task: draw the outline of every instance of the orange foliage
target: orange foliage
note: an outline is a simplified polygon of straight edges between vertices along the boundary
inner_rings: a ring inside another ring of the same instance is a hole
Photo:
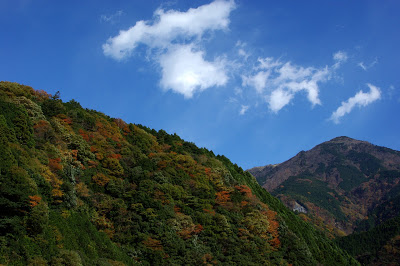
[[[159,170],[161,170],[167,167],[167,161],[163,160],[162,160],[158,162],[157,165]]]
[[[269,222],[268,230],[267,230],[269,234],[270,234],[272,238],[269,241],[269,242],[273,248],[278,249],[280,246],[279,234],[278,230],[279,228],[279,224],[276,218],[277,213],[273,211],[268,209],[266,212]]]
[[[55,158],[53,159],[49,159],[49,163],[48,165],[53,172],[58,172],[56,171],[62,170],[61,159],[62,158]]]
[[[161,201],[163,205],[164,204],[169,204],[170,202],[167,198],[166,200],[165,193],[161,192],[163,191],[157,190],[154,193],[154,198]]]
[[[213,260],[213,258],[211,254],[207,253],[202,257],[203,264],[206,265],[217,264],[217,261],[215,260]]]
[[[96,154],[96,159],[99,160],[103,160],[104,159],[104,155],[101,153],[96,153],[95,156]]]
[[[248,205],[250,203],[246,201],[241,201],[240,205],[242,206],[240,207],[244,207]]]
[[[180,231],[178,233],[179,236],[184,239],[188,239],[192,236],[192,232],[193,232],[190,228],[186,228],[184,229],[183,229]]]
[[[250,234],[248,230],[245,228],[239,228],[238,230],[238,234],[241,239],[246,239],[248,238]]]
[[[43,90],[35,90],[34,94],[38,99],[38,100],[42,101],[48,99],[53,95],[49,94]]]
[[[71,154],[73,158],[73,159],[77,160],[78,150],[71,150]]]
[[[167,151],[171,148],[171,145],[165,144],[163,144],[161,148],[164,152]]]
[[[88,167],[91,168],[96,168],[98,166],[98,162],[90,160],[88,162]]]
[[[72,119],[68,117],[62,120],[62,121],[67,124],[70,125],[72,124]]]
[[[180,210],[181,212],[181,208],[175,205],[174,208],[174,212],[177,213],[181,213]]]
[[[193,232],[195,233],[193,234],[198,234],[202,231],[203,231],[204,228],[203,227],[201,224],[197,224],[195,227]]]
[[[204,169],[207,176],[210,176],[211,174],[211,168],[206,168]]]
[[[217,192],[216,195],[216,203],[223,206],[227,205],[227,204],[230,200],[230,193],[227,191],[220,191],[222,192]]]
[[[38,205],[40,202],[42,198],[38,195],[33,195],[35,196],[29,196],[30,201],[29,201],[32,208]]]
[[[239,186],[235,186],[235,187],[238,191],[246,196],[246,197],[251,198],[252,196],[252,192],[250,188],[246,185],[241,185]]]
[[[212,215],[213,216],[214,216],[216,212],[215,211],[211,209],[212,210],[207,209],[203,209],[203,211]]]
[[[116,118],[115,120],[114,118],[114,121],[118,127],[122,130],[124,135],[126,135],[130,133],[131,132],[127,123],[121,119],[120,118]]]

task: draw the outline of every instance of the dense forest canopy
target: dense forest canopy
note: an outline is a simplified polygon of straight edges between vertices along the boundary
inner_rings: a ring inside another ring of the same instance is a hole
[[[185,141],[175,134],[169,134],[163,130],[156,131],[141,125],[129,124],[118,118],[112,118],[97,111],[85,109],[76,101],[62,102],[59,93],[53,95],[16,83],[0,82],[0,264],[19,265],[113,265],[154,264],[177,265],[183,264],[196,265],[206,264],[239,265],[357,265],[356,261],[323,234],[291,212],[279,201],[258,185],[254,177],[225,157]]]

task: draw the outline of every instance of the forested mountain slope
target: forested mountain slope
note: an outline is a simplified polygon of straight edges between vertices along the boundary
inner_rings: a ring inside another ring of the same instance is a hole
[[[307,219],[313,219],[314,223],[325,227],[336,235],[350,234],[354,231],[364,231],[370,229],[386,220],[399,216],[400,206],[400,152],[383,147],[376,146],[364,141],[355,140],[347,137],[339,137],[329,141],[325,142],[308,151],[303,151],[287,161],[278,165],[254,168],[249,170],[266,189],[280,198],[288,206],[307,213]]]
[[[224,157],[185,141],[175,134],[171,135],[162,130],[156,131],[140,125],[129,124],[93,110],[83,109],[77,101],[62,102],[58,94],[53,96],[16,83],[0,82],[0,264],[11,265],[151,265],[210,265],[214,264],[223,265],[357,265],[356,261],[313,227],[300,219],[260,186],[252,176]]]

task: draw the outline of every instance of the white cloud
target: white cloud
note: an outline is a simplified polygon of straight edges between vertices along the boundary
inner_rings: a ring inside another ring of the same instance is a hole
[[[117,60],[122,60],[128,58],[138,45],[142,44],[148,47],[149,60],[154,60],[160,64],[162,70],[160,84],[164,90],[171,90],[178,93],[183,94],[185,98],[191,98],[195,92],[199,92],[214,86],[221,86],[226,84],[228,79],[225,68],[227,63],[220,57],[211,62],[205,60],[205,50],[202,46],[202,38],[206,33],[217,30],[227,30],[230,22],[229,17],[230,13],[236,6],[234,0],[217,0],[212,3],[195,8],[191,8],[185,12],[170,10],[157,9],[154,13],[153,21],[137,21],[135,25],[127,30],[121,30],[117,36],[109,38],[103,46],[103,53]]]
[[[242,96],[243,92],[243,90],[241,88],[237,87],[234,89],[234,94],[238,96]]]
[[[266,58],[258,58],[258,60],[259,66],[255,68],[258,69],[263,69],[268,70],[279,66],[283,64],[277,60],[275,62],[273,57],[268,57]]]
[[[239,113],[240,115],[244,115],[247,111],[249,108],[249,106],[247,105],[243,105],[242,104],[241,109]]]
[[[367,69],[367,68],[364,64],[364,62],[359,62],[361,63],[358,63],[359,68],[360,66],[365,72]]]
[[[289,103],[293,99],[295,94],[301,91],[306,91],[308,100],[312,103],[313,106],[322,104],[319,98],[319,88],[318,84],[327,80],[330,78],[330,69],[327,67],[321,69],[317,69],[310,67],[305,68],[301,66],[294,65],[290,62],[283,63],[270,57],[258,59],[258,65],[254,67],[255,73],[251,75],[242,75],[242,86],[246,86],[253,87],[256,91],[259,94],[266,98],[269,105],[270,110],[276,113]]]
[[[160,82],[162,88],[166,90],[170,89],[176,92],[183,94],[185,98],[191,98],[196,91],[202,91],[210,87],[217,86],[221,86],[226,84],[228,78],[225,72],[225,65],[224,60],[218,58],[213,62],[204,61],[204,51],[196,51],[192,45],[176,45],[160,57],[160,64],[162,68],[162,78]]]
[[[100,16],[100,20],[106,22],[111,23],[115,23],[116,20],[124,14],[125,13],[121,10],[116,11],[114,14],[108,15],[104,15],[104,14]]]
[[[238,51],[238,55],[242,56],[246,61],[247,61],[247,60],[250,55],[250,54],[245,51],[244,49],[240,48]]]
[[[258,73],[253,76],[242,76],[242,86],[250,86],[255,88],[258,93],[263,93],[263,90],[266,86],[267,80],[270,74],[270,72],[268,71],[259,71]]]
[[[333,60],[334,59],[336,63],[333,66],[334,70],[335,69],[339,68],[342,63],[346,62],[348,58],[347,53],[346,53],[342,51],[340,51],[336,52],[333,56]]]
[[[103,51],[105,55],[112,57],[117,60],[121,60],[131,55],[132,51],[141,43],[153,48],[168,48],[171,42],[180,38],[187,41],[193,38],[201,38],[205,32],[215,30],[226,30],[230,22],[229,17],[230,13],[235,7],[235,3],[232,1],[215,1],[209,4],[201,6],[197,8],[191,8],[185,12],[173,10],[164,11],[163,9],[155,10],[153,22],[147,21],[137,21],[135,25],[127,30],[121,30],[117,36],[109,38],[103,46]]]
[[[275,90],[271,93],[269,103],[269,107],[272,111],[276,113],[277,112],[283,108],[286,105],[293,99],[294,95],[292,92],[291,92],[280,88]]]
[[[369,64],[367,65],[366,66],[364,62],[359,62],[357,65],[363,69],[365,71],[366,71],[370,68],[371,68],[378,63],[378,59],[376,57],[375,60]]]
[[[371,84],[367,84],[367,85],[370,89],[370,91],[366,93],[362,92],[364,91],[359,91],[355,96],[350,98],[346,101],[342,103],[340,107],[332,114],[330,119],[334,121],[335,124],[339,123],[340,118],[349,113],[353,110],[353,108],[357,106],[360,107],[366,106],[375,101],[381,98],[381,92],[379,88]]]

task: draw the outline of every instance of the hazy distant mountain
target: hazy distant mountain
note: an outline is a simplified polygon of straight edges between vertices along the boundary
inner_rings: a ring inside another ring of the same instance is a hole
[[[355,230],[367,230],[388,219],[395,217],[399,214],[400,206],[400,152],[387,148],[374,145],[364,141],[355,140],[348,137],[338,137],[321,144],[308,151],[302,151],[289,160],[280,164],[253,168],[248,170],[266,190],[277,196],[289,207],[303,213],[302,217],[306,220],[311,219],[316,224],[337,235],[349,234]]]

